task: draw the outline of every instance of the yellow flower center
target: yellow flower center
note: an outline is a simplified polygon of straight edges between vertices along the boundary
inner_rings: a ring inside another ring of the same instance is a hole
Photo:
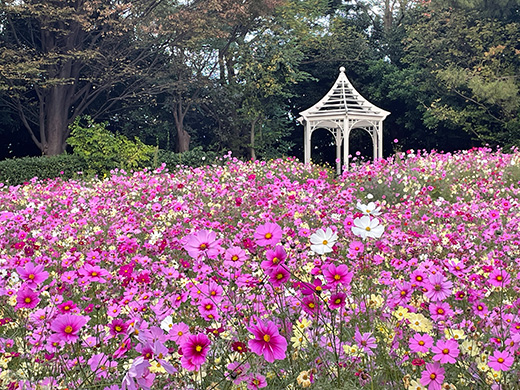
[[[322,244],[323,242],[323,245],[327,245],[328,243],[328,241],[327,240],[323,240]]]
[[[232,261],[236,261],[240,258],[236,255],[233,255],[231,259]]]
[[[183,332],[182,331],[178,331],[178,336],[182,336],[183,334]]]
[[[497,361],[499,363],[503,363],[504,361],[504,359],[502,358],[498,358]]]
[[[338,281],[339,279],[340,281],[341,277],[339,274],[335,274],[337,275],[334,275],[334,280]]]
[[[425,343],[423,340],[421,340],[417,343],[422,346],[426,344]]]
[[[65,327],[64,332],[68,334],[71,334],[73,332],[73,328],[69,325]]]
[[[96,277],[98,274],[98,273],[94,271],[91,273],[91,277],[92,276]]]
[[[430,375],[430,379],[434,380],[435,379],[437,375],[435,373],[431,373]]]
[[[115,329],[117,332],[121,332],[122,331],[122,327],[118,325],[116,327],[115,325]]]
[[[263,340],[266,342],[270,342],[270,336],[266,334],[266,335],[263,336]]]
[[[195,349],[197,352],[201,352],[203,348],[201,347],[203,346],[197,345]]]
[[[276,275],[276,279],[278,280],[280,280],[284,277],[283,273],[279,273]]]
[[[199,248],[201,250],[205,250],[207,248],[207,244],[204,243],[200,245]]]
[[[371,231],[371,229],[368,225],[365,229],[367,231]]]
[[[24,300],[25,304],[26,302],[27,304],[32,302],[32,299],[28,297],[27,296]]]
[[[449,354],[449,349],[446,348],[442,350],[442,353],[445,354]]]
[[[35,278],[35,275],[33,274],[31,274],[27,277],[32,280]]]
[[[272,234],[270,233],[266,233],[264,237],[267,239],[268,239],[272,238]]]

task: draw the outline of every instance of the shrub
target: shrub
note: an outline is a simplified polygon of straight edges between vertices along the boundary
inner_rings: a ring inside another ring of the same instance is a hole
[[[145,144],[136,137],[133,141],[122,135],[112,133],[106,129],[106,123],[95,123],[90,117],[86,116],[82,118],[77,118],[71,126],[71,136],[67,139],[68,144],[72,146],[75,154],[83,159],[87,162],[89,173],[108,173],[111,169],[120,168],[125,170],[142,168],[151,162],[155,147]],[[86,125],[81,125],[82,120]]]
[[[87,171],[88,167],[86,161],[82,158],[76,155],[65,155],[53,156],[29,157],[11,159],[0,161],[0,182],[11,185],[19,185],[29,181],[36,177],[40,179],[54,178],[61,175],[63,178],[68,179],[77,177],[79,172]]]

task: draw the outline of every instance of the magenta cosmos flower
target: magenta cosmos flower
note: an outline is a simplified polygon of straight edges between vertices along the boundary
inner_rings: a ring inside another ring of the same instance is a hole
[[[68,314],[64,314],[57,317],[51,324],[51,330],[57,333],[60,338],[67,343],[72,343],[78,339],[78,333],[83,326],[89,321],[89,317]]]
[[[254,334],[255,338],[250,340],[248,344],[251,350],[258,355],[263,355],[266,361],[271,363],[275,360],[283,360],[286,356],[287,342],[285,338],[279,334],[279,332],[274,322],[270,321],[266,323],[259,323],[255,326],[249,327],[248,330]]]
[[[184,246],[184,248],[192,258],[197,259],[204,257],[214,259],[218,257],[221,248],[220,244],[220,240],[217,240],[215,232],[206,230],[202,230],[195,233],[188,235],[186,243]]]
[[[280,287],[290,279],[290,272],[283,266],[277,266],[277,267],[270,269],[269,269],[265,271],[269,276],[269,280],[271,284],[275,287]]]
[[[501,352],[497,350],[495,350],[494,354],[488,358],[488,364],[489,367],[496,371],[508,371],[514,363],[514,357],[512,356],[506,351]]]
[[[442,364],[447,363],[455,363],[458,356],[460,352],[457,341],[452,339],[448,340],[439,340],[436,345],[432,349],[432,353],[434,353],[433,360],[438,361]]]
[[[336,267],[334,264],[330,264],[326,267],[322,267],[322,272],[328,284],[335,286],[341,284],[345,286],[349,285],[352,280],[353,273],[349,271],[348,267],[346,265],[342,264]]]
[[[504,270],[500,270],[496,269],[489,274],[489,278],[488,280],[489,284],[490,284],[497,287],[504,287],[510,284],[511,280],[511,278],[508,272]]]
[[[453,283],[447,280],[440,272],[430,276],[426,285],[427,290],[425,294],[431,301],[441,301],[451,295],[452,291]]]
[[[23,308],[32,309],[40,302],[40,300],[37,293],[31,289],[25,286],[24,286],[18,291],[16,300],[17,302],[17,306],[16,304],[15,309]]]
[[[86,263],[77,271],[84,281],[91,282],[106,283],[106,279],[103,278],[110,275],[109,272],[96,265],[93,265]]]
[[[276,246],[273,251],[270,249],[266,251],[267,260],[262,261],[261,265],[262,269],[266,270],[268,269],[277,267],[283,263],[287,256],[286,252],[282,246]]]
[[[275,245],[279,242],[282,236],[282,230],[278,224],[269,222],[265,224],[258,226],[254,234],[254,239],[256,240],[256,244],[260,246]]]
[[[371,350],[377,348],[376,340],[375,337],[373,337],[371,332],[367,332],[362,334],[358,331],[360,330],[356,328],[355,333],[355,340],[359,347],[368,355],[374,355],[373,351]]]
[[[201,333],[196,335],[190,335],[186,340],[181,346],[182,351],[183,355],[181,359],[181,363],[183,367],[191,371],[197,370],[205,361],[211,343],[209,339],[206,335]]]
[[[29,286],[34,287],[40,284],[47,279],[49,275],[48,272],[44,271],[44,265],[39,265],[35,266],[32,262],[28,262],[24,267],[16,267],[16,270],[21,279]]]
[[[428,386],[428,390],[440,390],[444,380],[444,376],[445,370],[441,367],[439,363],[430,363],[426,364],[426,370],[422,372],[420,383],[424,386]]]

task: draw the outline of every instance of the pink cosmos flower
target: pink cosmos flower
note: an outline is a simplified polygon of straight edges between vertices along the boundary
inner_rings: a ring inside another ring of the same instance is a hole
[[[360,241],[354,241],[349,244],[349,252],[353,254],[358,254],[363,252],[364,248],[364,244]]]
[[[250,368],[250,364],[242,362],[231,362],[226,367],[230,372],[225,374],[227,378],[232,379],[234,384],[238,385],[249,378],[247,374]]]
[[[432,319],[436,321],[445,319],[454,315],[454,313],[449,304],[450,303],[444,302],[434,302],[429,305],[429,309],[431,316]]]
[[[256,326],[252,326],[247,329],[256,337],[254,339],[250,339],[248,343],[250,349],[258,355],[263,355],[266,361],[271,363],[275,360],[282,360],[286,357],[285,353],[287,348],[287,342],[285,338],[280,335],[277,327],[274,322],[270,321],[266,323],[259,322]]]
[[[199,311],[201,315],[204,319],[208,321],[219,320],[219,316],[217,311],[217,307],[214,301],[210,298],[205,298],[200,301],[200,302],[198,306]]]
[[[436,274],[430,276],[426,285],[427,292],[424,295],[432,301],[441,301],[451,295],[452,291],[453,283],[447,280],[441,273],[437,272]]]
[[[266,378],[262,375],[257,373],[258,374],[251,375],[246,379],[247,381],[247,388],[250,390],[256,390],[260,388],[263,388],[267,386]]]
[[[348,267],[346,265],[342,264],[336,267],[334,264],[329,264],[328,267],[323,267],[322,270],[324,276],[327,282],[333,286],[338,286],[336,285],[341,284],[345,286],[349,285],[352,280],[353,273],[349,271]]]
[[[339,293],[335,293],[331,295],[328,302],[331,309],[338,309],[344,307],[345,305],[346,294],[341,292]]]
[[[214,259],[218,257],[221,248],[220,244],[221,240],[217,240],[215,232],[206,230],[202,230],[195,233],[188,235],[186,243],[184,246],[184,248],[192,258],[197,259],[202,257],[206,257],[210,259]]]
[[[483,302],[478,301],[473,304],[473,312],[478,316],[481,318],[485,318],[488,314],[489,313],[489,309],[487,307]]]
[[[444,380],[445,369],[441,367],[439,363],[435,362],[436,363],[430,363],[426,364],[425,371],[422,372],[420,382],[424,386],[428,386],[428,390],[440,390]]]
[[[59,335],[66,343],[70,343],[74,342],[79,338],[78,333],[83,326],[89,321],[89,317],[68,314],[64,314],[57,317],[51,324],[51,329]]]
[[[290,272],[283,266],[278,266],[276,267],[265,271],[268,273],[269,277],[269,282],[275,287],[280,287],[290,279]]]
[[[409,341],[409,345],[410,349],[412,352],[421,353],[428,353],[430,348],[433,346],[433,338],[428,334],[421,335],[420,333],[416,333]]]
[[[274,250],[268,249],[266,253],[267,260],[262,261],[261,265],[262,269],[266,270],[268,269],[277,267],[283,263],[287,256],[285,251],[282,246],[275,246]]]
[[[112,336],[116,337],[121,334],[125,335],[128,329],[128,326],[124,320],[120,319],[114,319],[109,325],[109,331]]]
[[[37,293],[31,289],[23,285],[18,291],[16,300],[17,304],[15,307],[16,310],[21,308],[32,309],[37,306],[40,301]]]
[[[460,351],[459,350],[458,343],[453,339],[448,340],[439,340],[436,344],[432,349],[432,353],[434,353],[433,360],[438,361],[442,364],[447,363],[455,363],[456,359],[459,355]]]
[[[86,263],[78,270],[78,274],[82,277],[81,279],[87,282],[94,283],[92,282],[104,283],[108,282],[103,278],[110,275],[109,272],[96,265],[96,266]]]
[[[201,333],[196,335],[190,335],[185,342],[181,345],[182,353],[181,363],[183,367],[191,371],[197,370],[205,361],[211,343],[208,337],[204,334]]]
[[[305,312],[312,315],[317,314],[319,310],[319,303],[315,295],[313,293],[312,295],[308,295],[303,297],[302,303],[302,307]]]
[[[237,268],[241,267],[244,262],[248,260],[249,256],[247,254],[242,248],[238,247],[231,247],[226,250],[224,254],[224,265],[228,267],[233,267]]]
[[[356,328],[355,333],[355,340],[359,347],[368,355],[374,355],[373,349],[377,348],[376,340],[375,337],[373,337],[371,332],[367,332],[362,334],[360,333],[359,329]]]
[[[488,357],[488,366],[493,369],[497,371],[509,371],[514,362],[514,358],[509,352],[505,351],[501,352],[502,351],[495,350],[492,356]]]
[[[33,288],[45,281],[49,276],[48,272],[44,271],[44,265],[39,265],[35,266],[32,262],[27,262],[24,267],[16,267],[16,270],[21,279],[25,282],[25,284]]]
[[[499,287],[504,287],[510,284],[511,280],[511,278],[508,272],[504,270],[494,269],[489,275],[488,281],[491,285]]]
[[[279,225],[275,223],[267,222],[266,224],[258,226],[254,234],[254,239],[256,240],[256,244],[260,246],[276,245],[280,240],[282,236],[282,230]]]
[[[69,300],[70,301],[67,301],[58,305],[58,310],[59,310],[61,314],[72,313],[78,313],[77,306],[74,302]]]

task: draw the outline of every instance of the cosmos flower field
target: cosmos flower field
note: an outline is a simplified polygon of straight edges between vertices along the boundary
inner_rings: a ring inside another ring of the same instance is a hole
[[[115,172],[105,180],[34,180],[22,186],[0,188],[0,387],[4,389],[101,389],[327,389],[520,389],[520,208],[520,153],[476,149],[452,154],[409,151],[375,163],[360,163],[338,178],[325,168],[288,159],[265,162],[240,162],[227,154],[218,165],[174,171]]]

